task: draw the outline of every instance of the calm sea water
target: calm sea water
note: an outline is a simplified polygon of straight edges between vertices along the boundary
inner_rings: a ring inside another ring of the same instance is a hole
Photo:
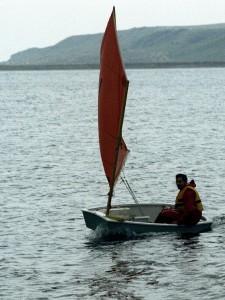
[[[0,255],[0,300],[41,299],[136,299],[172,300],[181,299],[225,299],[225,293],[225,145],[225,69],[165,69],[159,70],[127,70],[130,83],[123,134],[131,153],[126,165],[125,174],[135,192],[139,202],[174,202],[177,191],[175,184],[175,173],[186,172],[190,180],[195,179],[207,215],[214,220],[213,231],[193,236],[186,236],[175,234],[153,234],[121,240],[107,240],[85,228],[81,208],[105,205],[108,188],[99,156],[97,125],[97,105],[98,71],[0,72],[0,152],[1,170],[0,174],[1,210]],[[118,204],[133,201],[122,184],[118,183],[113,203]]]

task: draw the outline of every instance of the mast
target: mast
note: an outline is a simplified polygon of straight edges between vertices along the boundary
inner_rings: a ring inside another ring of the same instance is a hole
[[[121,143],[122,137],[122,130],[124,117],[126,104],[127,95],[128,91],[129,82],[127,79],[126,84],[126,90],[123,102],[123,106],[120,121],[118,134],[116,146],[115,157],[113,168],[112,180],[111,180],[110,184],[110,188],[108,196],[108,200],[107,204],[106,215],[108,215],[111,207],[111,201],[113,194],[115,179],[117,164],[118,159],[119,149]]]

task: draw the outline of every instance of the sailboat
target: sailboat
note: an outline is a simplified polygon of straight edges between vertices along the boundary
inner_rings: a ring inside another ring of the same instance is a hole
[[[115,8],[114,7],[108,22],[102,41],[100,52],[100,69],[98,99],[98,116],[99,138],[100,152],[105,173],[109,186],[108,200],[106,206],[87,209],[82,210],[85,222],[87,227],[93,230],[99,230],[106,235],[123,234],[121,235],[139,234],[143,234],[151,232],[168,232],[197,233],[207,231],[211,229],[212,221],[203,216],[201,220],[197,225],[191,226],[172,224],[153,223],[161,210],[167,207],[171,207],[174,205],[163,203],[149,203],[139,204],[134,195],[135,204],[112,205],[112,198],[116,184],[119,178],[126,161],[129,151],[123,138],[122,131],[129,82],[127,78],[121,55],[117,36]]]

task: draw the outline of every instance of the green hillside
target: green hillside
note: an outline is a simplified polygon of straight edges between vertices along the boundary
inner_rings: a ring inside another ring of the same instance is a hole
[[[219,24],[217,25],[168,27],[153,27],[135,28],[118,32],[118,36],[121,50],[125,64],[140,64],[163,63],[215,63],[225,63],[225,24]],[[35,48],[29,49],[12,55],[6,65],[65,65],[99,65],[99,54],[102,34],[94,34],[92,35],[71,36],[53,46],[41,49]]]

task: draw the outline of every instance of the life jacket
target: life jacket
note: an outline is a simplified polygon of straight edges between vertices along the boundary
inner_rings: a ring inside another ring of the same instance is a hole
[[[184,212],[184,201],[183,196],[186,190],[189,189],[193,190],[195,193],[195,206],[199,211],[203,211],[203,208],[201,200],[199,194],[195,188],[196,185],[195,184],[193,180],[192,179],[191,183],[186,185],[178,194],[176,198],[176,202],[175,206],[181,213]]]

